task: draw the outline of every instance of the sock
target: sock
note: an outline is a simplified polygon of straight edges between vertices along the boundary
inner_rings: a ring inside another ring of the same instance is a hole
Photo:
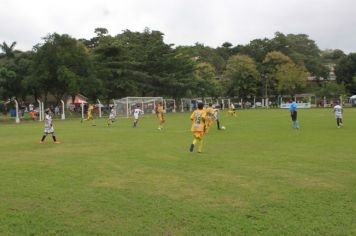
[[[220,129],[220,123],[218,119],[217,121],[217,127],[219,131]]]
[[[340,120],[339,122],[339,118],[336,119],[337,123],[337,126],[339,126]]]
[[[190,146],[190,150],[189,148],[190,152],[193,152],[194,147],[198,141],[198,139],[194,137],[192,144]]]
[[[194,146],[194,144],[191,144],[190,147],[189,151],[190,149],[190,152],[193,152]]]
[[[198,152],[202,152],[203,142],[202,138],[199,143]]]
[[[56,137],[53,135],[52,134],[53,141],[56,142]]]
[[[195,145],[197,143],[198,139],[196,138],[194,138],[192,144]]]
[[[43,142],[45,140],[46,136],[47,135],[43,135],[42,139],[40,140]]]

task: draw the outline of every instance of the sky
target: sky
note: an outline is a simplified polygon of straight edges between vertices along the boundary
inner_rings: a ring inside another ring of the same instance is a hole
[[[152,30],[157,30],[164,33],[164,42],[177,45],[193,45],[197,42],[214,48],[220,46],[225,42],[230,42],[233,46],[248,44],[252,39],[272,38],[277,31],[286,34],[306,34],[317,43],[320,49],[340,49],[347,53],[356,52],[356,0],[0,0],[0,43],[5,42],[9,44],[16,41],[16,49],[23,50],[31,50],[34,45],[44,42],[42,38],[51,33],[68,34],[77,39],[82,38],[90,39],[95,36],[94,29],[100,27],[108,29],[110,35],[116,35],[127,29],[141,32],[147,27]]]

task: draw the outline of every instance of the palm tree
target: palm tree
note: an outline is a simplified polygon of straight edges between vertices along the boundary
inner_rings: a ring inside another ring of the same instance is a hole
[[[4,43],[0,44],[0,48],[4,53],[5,57],[10,58],[14,58],[15,56],[15,52],[14,48],[16,44],[16,42],[13,42],[9,47],[6,42],[2,42]]]

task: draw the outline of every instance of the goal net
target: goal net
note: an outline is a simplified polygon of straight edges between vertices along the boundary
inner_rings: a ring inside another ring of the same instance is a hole
[[[154,114],[155,112],[156,107],[160,101],[163,105],[163,98],[161,97],[126,97],[124,98],[118,99],[114,99],[114,105],[116,109],[116,115],[119,117],[128,117],[131,115],[133,111],[136,107],[138,105],[141,110],[143,110],[144,114]]]

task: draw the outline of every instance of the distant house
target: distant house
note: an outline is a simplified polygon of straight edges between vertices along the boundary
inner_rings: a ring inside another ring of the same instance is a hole
[[[74,99],[74,101],[72,97],[73,96],[68,96],[66,102],[66,106],[68,107],[72,104],[79,104],[84,103],[84,104],[88,103],[88,98],[81,94],[77,94]]]

